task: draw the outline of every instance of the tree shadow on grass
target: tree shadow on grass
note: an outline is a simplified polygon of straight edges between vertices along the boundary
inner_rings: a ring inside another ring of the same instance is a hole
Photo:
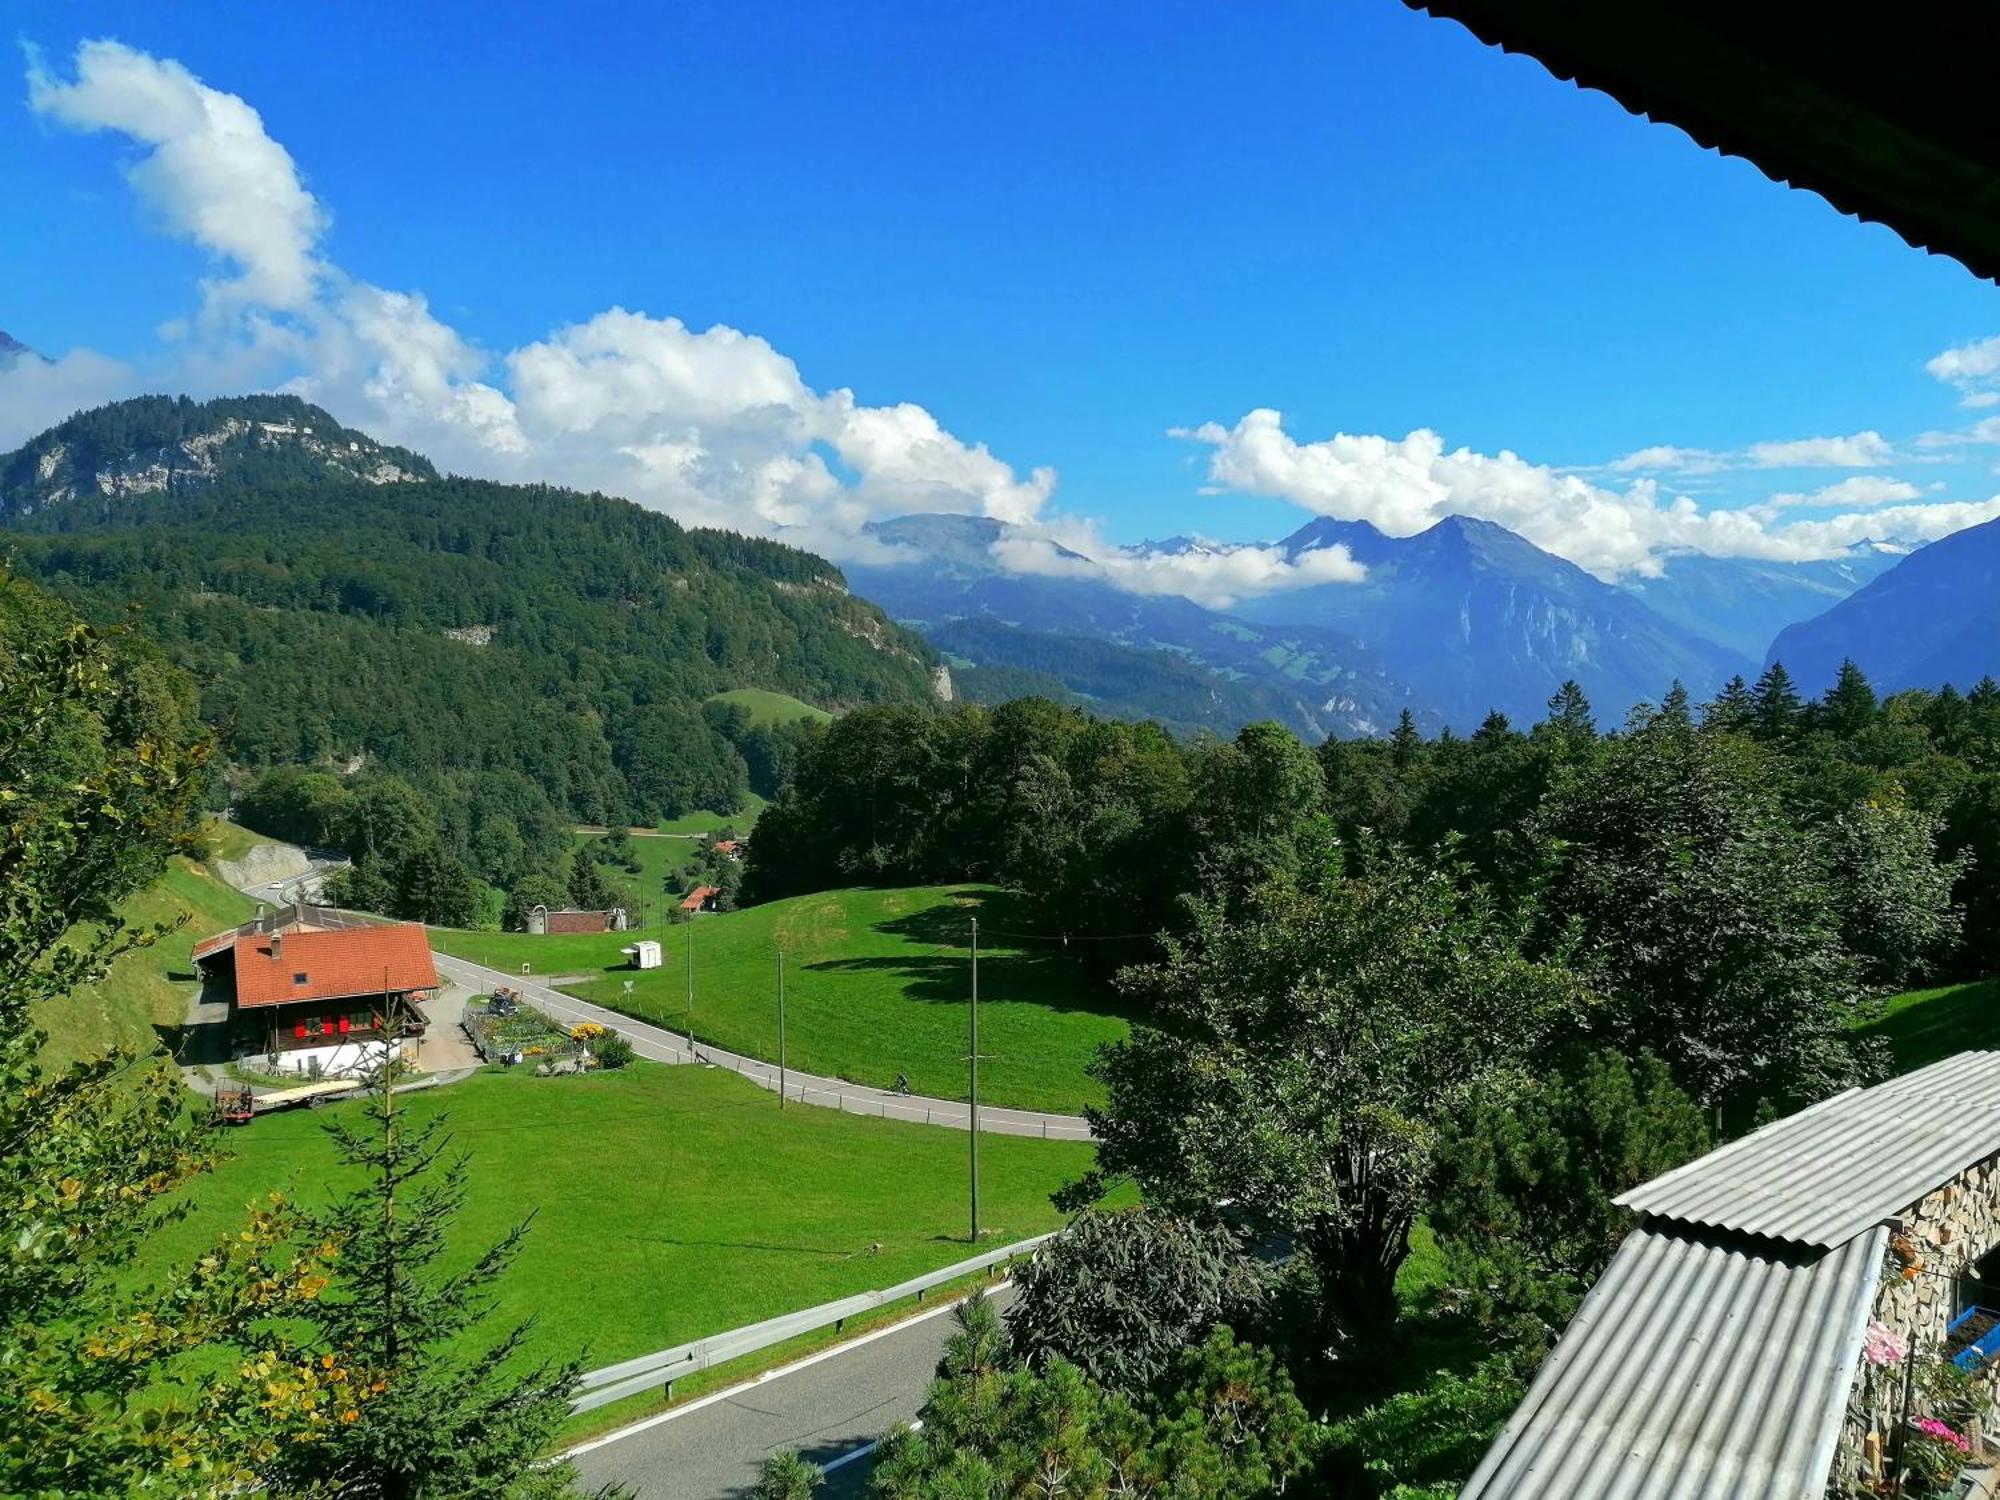
[[[934,951],[862,957],[822,959],[805,965],[807,972],[828,974],[873,972],[900,977],[903,992],[930,1003],[965,1004],[970,992],[970,919],[976,917],[993,934],[990,947],[983,939],[979,968],[981,1001],[1030,1004],[1054,1011],[1073,1011],[1131,1020],[1137,1009],[1090,976],[1075,954],[1058,941],[1027,941],[1002,934],[1034,931],[1026,902],[1014,893],[962,888],[951,892],[956,904],[942,904],[873,924],[873,930]]]
[[[1859,1037],[1884,1039],[1890,1044],[1898,1071],[1909,1071],[1966,1049],[2000,1047],[2000,981],[1987,980],[1944,989],[1856,1029]]]

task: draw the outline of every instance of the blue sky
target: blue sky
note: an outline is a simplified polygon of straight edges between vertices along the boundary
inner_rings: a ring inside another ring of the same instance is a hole
[[[867,516],[918,503],[991,512],[1107,545],[1186,530],[1236,541],[1281,534],[1321,509],[1408,530],[1443,507],[1480,508],[1608,574],[1682,546],[1804,555],[1857,532],[1770,535],[1799,520],[1990,501],[2000,448],[1973,432],[2000,353],[1996,288],[1828,207],[1389,0],[1261,6],[751,6],[389,6],[68,5],[27,0],[13,14],[45,77],[39,105],[26,78],[0,117],[0,169],[17,209],[0,233],[0,325],[45,354],[87,353],[59,392],[17,393],[5,443],[51,399],[169,383],[198,391],[288,384],[461,468],[608,487],[697,520],[792,531],[833,551]],[[231,173],[226,143],[183,132],[154,93],[161,77],[243,101],[311,198],[309,293],[270,304],[232,285],[266,248],[203,235],[270,163]],[[1652,478],[1648,507],[1685,493],[1704,514],[1795,496],[1745,532],[1669,525],[1620,541],[1632,483]],[[1546,488],[1558,469],[1617,505],[1553,496],[1530,517],[1519,473],[1493,463],[1442,473],[1460,446],[1485,459],[1511,450]],[[426,298],[421,325],[356,335],[355,287]],[[144,60],[83,94],[78,43],[105,37]],[[745,351],[700,342],[715,325],[759,339],[808,393],[794,399]],[[438,380],[400,370],[394,337],[435,348],[438,327],[458,342]],[[1752,445],[1873,434],[1875,449],[1761,451]],[[1665,445],[1710,455],[1607,470],[1619,456]],[[1943,351],[1970,346],[1957,385],[1926,370]],[[1913,537],[1984,514],[1909,517]],[[1441,435],[1439,457],[1401,445],[1414,428]],[[616,306],[649,320],[612,329],[591,321]],[[1321,451],[1337,432],[1383,444]],[[1870,480],[1815,505],[1831,483]]]

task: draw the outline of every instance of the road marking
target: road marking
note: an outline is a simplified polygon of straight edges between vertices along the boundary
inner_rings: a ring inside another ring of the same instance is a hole
[[[878,1450],[884,1440],[877,1439],[834,1459],[820,1466],[822,1474],[829,1474],[849,1464],[872,1454]],[[919,1418],[911,1421],[906,1428],[910,1431],[917,1431],[922,1429],[924,1422]]]
[[[559,1457],[569,1459],[659,1426],[738,1395],[762,1385],[859,1348],[887,1336],[905,1330],[950,1311],[969,1298],[968,1294],[885,1326],[815,1352],[742,1381],[566,1449]],[[1011,1277],[984,1289],[989,1295],[1011,1286]],[[843,1462],[859,1453],[834,1461]]]

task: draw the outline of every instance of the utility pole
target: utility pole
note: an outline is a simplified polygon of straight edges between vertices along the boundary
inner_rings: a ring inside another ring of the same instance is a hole
[[[979,1236],[978,1179],[979,1145],[979,1115],[978,1070],[979,1053],[977,1011],[978,999],[978,925],[976,916],[971,919],[970,959],[969,1054],[969,1181],[971,1242],[976,1246]]]
[[[686,995],[688,1048],[690,1061],[695,1061],[695,1042],[693,1026],[695,1000],[692,937],[694,924],[690,922],[683,924],[688,930],[684,942],[684,952],[686,976]]]
[[[784,1106],[787,1080],[786,1057],[786,1014],[784,980],[783,949],[779,948],[775,953],[776,963],[779,1035],[778,1039],[779,1085],[779,1102],[781,1110]]]

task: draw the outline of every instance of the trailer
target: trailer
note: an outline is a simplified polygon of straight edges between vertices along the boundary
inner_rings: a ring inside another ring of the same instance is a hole
[[[254,1117],[302,1105],[315,1106],[327,1099],[357,1091],[365,1086],[361,1079],[340,1078],[319,1081],[292,1088],[258,1093],[244,1085],[219,1087],[213,1099],[212,1118],[219,1123],[230,1125],[247,1125]]]

